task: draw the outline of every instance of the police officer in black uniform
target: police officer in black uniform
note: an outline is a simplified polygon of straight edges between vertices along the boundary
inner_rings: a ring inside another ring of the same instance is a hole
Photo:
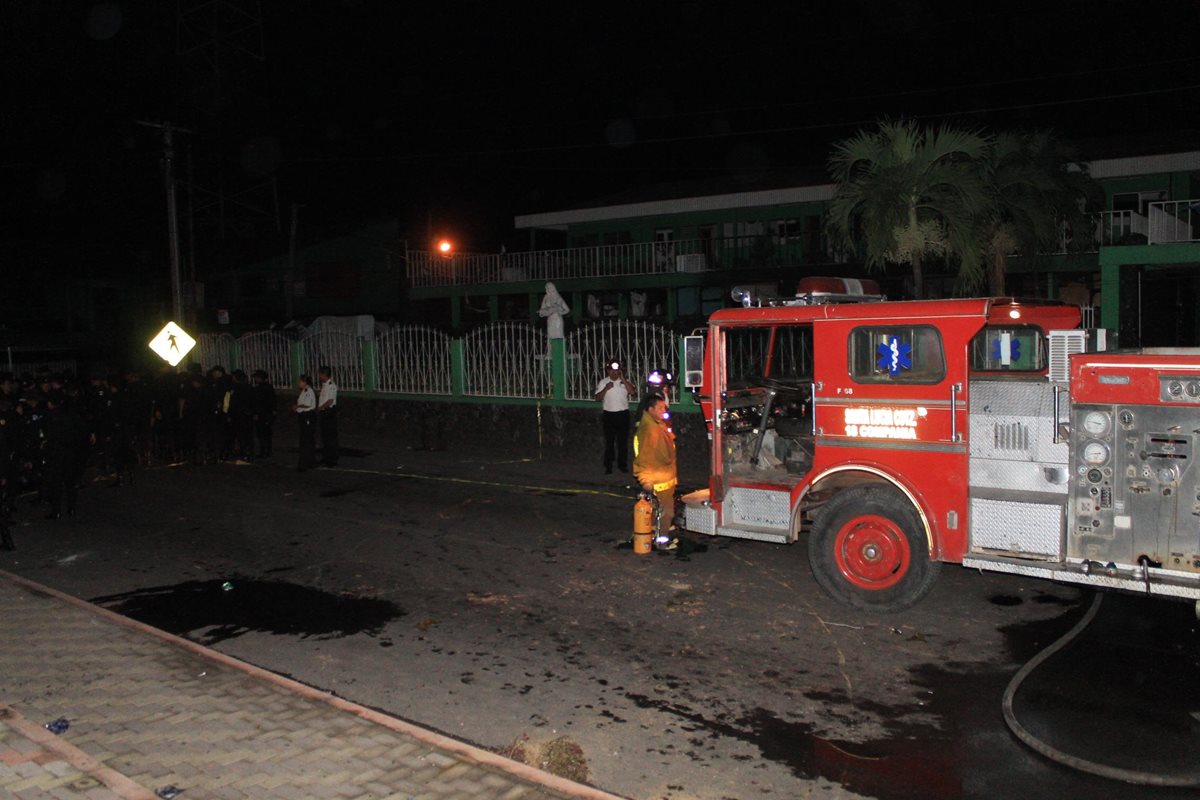
[[[43,442],[43,495],[50,505],[50,511],[46,519],[58,519],[61,515],[65,496],[67,516],[74,516],[77,509],[78,488],[86,465],[87,451],[91,438],[86,422],[74,404],[69,403],[65,395],[55,392],[47,397],[48,414],[45,438]]]
[[[258,442],[258,456],[262,458],[271,457],[273,446],[273,429],[276,413],[276,400],[275,391],[270,381],[268,373],[263,370],[257,370],[252,375],[253,382],[255,435]]]

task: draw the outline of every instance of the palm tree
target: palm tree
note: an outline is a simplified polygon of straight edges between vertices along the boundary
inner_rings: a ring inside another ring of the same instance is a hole
[[[979,163],[988,151],[989,139],[977,131],[944,126],[919,128],[914,121],[882,122],[874,132],[865,131],[836,144],[827,166],[836,185],[827,223],[831,237],[855,252],[860,252],[868,269],[883,269],[888,262],[911,264],[914,296],[923,295],[923,265],[931,258],[943,258],[957,266],[960,284],[978,283],[982,278],[982,224],[988,217],[989,197]]]
[[[996,136],[984,162],[984,170],[992,200],[992,210],[984,239],[991,266],[988,283],[993,297],[1006,294],[1005,281],[1009,256],[1016,253],[1029,258],[1047,252],[1087,249],[1093,245],[1090,235],[1081,235],[1090,228],[1090,209],[1102,196],[1102,191],[1086,172],[1086,168],[1075,163],[1073,152],[1052,131],[1002,133]]]

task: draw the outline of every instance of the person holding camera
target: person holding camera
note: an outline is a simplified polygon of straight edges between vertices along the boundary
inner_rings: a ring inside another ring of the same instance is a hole
[[[602,403],[602,422],[605,442],[603,460],[606,474],[612,474],[614,459],[621,472],[628,472],[628,445],[630,422],[629,400],[631,396],[636,390],[633,384],[625,377],[619,361],[615,358],[608,360],[608,375],[598,383],[594,399]]]

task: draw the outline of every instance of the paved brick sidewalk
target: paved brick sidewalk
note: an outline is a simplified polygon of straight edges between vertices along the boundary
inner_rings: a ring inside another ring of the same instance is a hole
[[[172,785],[183,791],[180,800],[252,798],[514,798],[614,797],[589,787],[572,783],[312,689],[13,576],[0,571],[0,798],[155,799],[154,791]],[[43,723],[61,717],[68,719],[71,727],[59,737],[44,730]]]

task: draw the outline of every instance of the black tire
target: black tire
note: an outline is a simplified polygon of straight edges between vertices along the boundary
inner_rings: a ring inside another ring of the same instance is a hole
[[[868,485],[843,490],[818,511],[808,540],[809,562],[816,582],[833,599],[857,609],[880,613],[889,613],[913,606],[929,592],[940,571],[941,563],[930,559],[927,541],[917,513],[908,499],[891,486]]]

